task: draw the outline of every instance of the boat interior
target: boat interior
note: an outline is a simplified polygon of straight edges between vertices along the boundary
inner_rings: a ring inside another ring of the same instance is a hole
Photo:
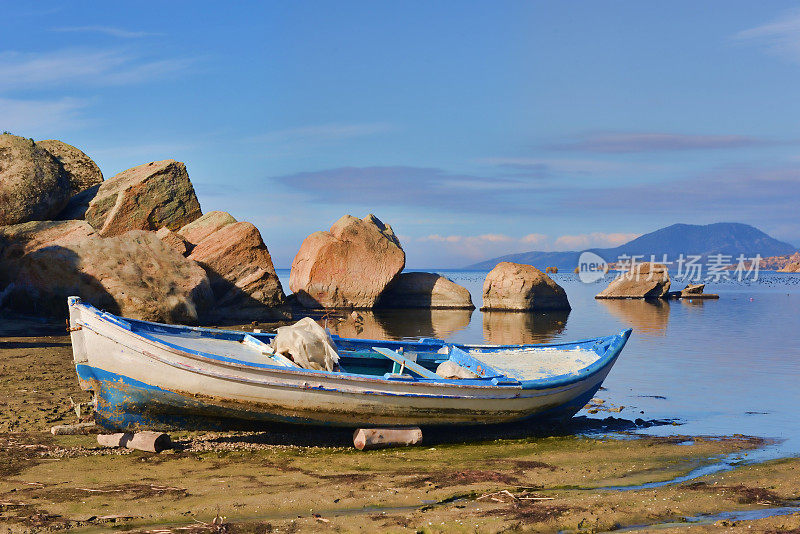
[[[342,338],[330,335],[340,359],[333,372],[395,380],[478,381],[495,385],[519,385],[522,381],[541,380],[580,374],[604,356],[615,336],[565,344],[496,346],[490,345],[461,345],[428,338],[395,341]],[[297,367],[289,355],[277,354],[271,344],[276,334],[205,328],[176,326],[122,318],[102,312],[104,318],[148,339],[175,349],[213,359],[258,367]]]

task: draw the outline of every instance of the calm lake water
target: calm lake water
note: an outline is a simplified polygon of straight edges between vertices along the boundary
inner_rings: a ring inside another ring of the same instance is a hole
[[[338,332],[341,336],[372,338],[436,337],[461,343],[534,343],[577,340],[614,333],[630,327],[635,331],[599,394],[606,402],[626,407],[617,417],[653,419],[675,419],[681,426],[656,426],[642,431],[655,434],[728,435],[736,433],[781,439],[780,443],[762,452],[761,456],[800,456],[800,274],[761,272],[758,281],[708,284],[705,292],[720,294],[720,300],[684,300],[653,302],[639,300],[599,301],[594,299],[611,278],[592,284],[582,284],[574,273],[551,275],[567,292],[573,310],[568,313],[490,313],[443,310],[361,312],[365,319],[363,328],[356,332],[353,326],[345,326]],[[469,289],[475,304],[480,308],[482,284],[487,272],[465,271],[437,271]],[[289,270],[277,270],[282,283],[288,289]],[[606,417],[610,414],[601,412],[591,417]],[[672,282],[676,290],[684,285]]]

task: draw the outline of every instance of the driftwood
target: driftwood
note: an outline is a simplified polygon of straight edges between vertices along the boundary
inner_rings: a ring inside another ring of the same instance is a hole
[[[99,434],[97,437],[98,444],[107,447],[120,447],[158,453],[163,450],[171,448],[171,440],[167,434],[153,431],[144,431],[136,433]]]
[[[358,429],[354,432],[353,439],[354,446],[359,450],[365,450],[385,447],[414,445],[422,441],[422,432],[420,428],[416,427],[410,427],[408,428],[361,429]]]
[[[94,422],[84,422],[86,423],[81,423],[65,425],[58,425],[51,427],[50,431],[54,435],[72,435],[87,434],[97,430],[97,427]]]

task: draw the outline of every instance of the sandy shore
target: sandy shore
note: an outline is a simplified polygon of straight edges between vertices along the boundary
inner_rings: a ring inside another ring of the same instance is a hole
[[[76,416],[70,401],[87,402],[90,396],[78,388],[71,362],[71,348],[63,327],[4,317],[0,323],[0,533],[71,529],[81,532],[123,529],[134,532],[282,532],[317,531],[466,532],[535,531],[600,532],[648,525],[661,531],[786,531],[800,528],[800,476],[800,459],[788,459],[750,465],[678,483],[624,490],[608,488],[669,481],[724,457],[745,459],[748,452],[766,445],[760,438],[739,436],[712,438],[678,436],[663,438],[623,434],[631,439],[574,436],[574,431],[635,430],[635,425],[625,420],[576,418],[573,427],[543,434],[517,425],[484,431],[426,432],[424,446],[405,449],[359,452],[349,446],[350,432],[280,428],[264,432],[173,434],[178,449],[157,455],[97,448],[94,436],[52,436],[47,432],[51,425],[75,422]],[[786,514],[744,521],[735,515],[707,516],[727,512],[768,513],[787,506]],[[211,524],[217,514],[225,517],[222,527]]]

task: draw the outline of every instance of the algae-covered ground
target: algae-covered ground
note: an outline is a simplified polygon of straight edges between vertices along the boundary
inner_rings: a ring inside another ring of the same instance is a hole
[[[724,459],[741,459],[766,443],[756,437],[657,437],[636,435],[634,425],[623,420],[577,418],[571,427],[545,431],[514,426],[485,430],[427,431],[422,447],[359,452],[349,446],[350,432],[279,428],[263,432],[173,433],[177,449],[159,454],[99,448],[94,436],[52,436],[48,431],[51,425],[76,421],[73,403],[87,402],[89,396],[78,389],[72,366],[69,338],[55,328],[48,331],[44,325],[15,325],[6,320],[0,331],[0,381],[0,532],[33,532],[71,529],[76,532],[302,532],[306,531],[425,532],[469,532],[538,531],[595,532],[634,529],[670,532],[741,531],[800,532],[800,459],[787,459],[748,465],[678,483],[622,490],[618,488],[667,481]],[[602,428],[618,431],[605,436]],[[43,335],[30,336],[32,327]]]

